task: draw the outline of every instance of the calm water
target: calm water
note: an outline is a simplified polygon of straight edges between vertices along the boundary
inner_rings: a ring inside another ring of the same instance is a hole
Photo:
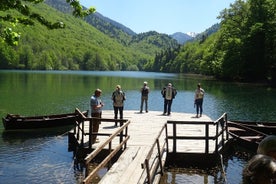
[[[125,92],[127,97],[125,109],[130,110],[139,110],[140,98],[139,90],[144,81],[148,81],[151,90],[149,104],[149,110],[162,111],[163,102],[160,91],[166,83],[171,82],[177,88],[178,92],[177,96],[173,103],[172,112],[194,113],[195,111],[193,104],[193,94],[197,83],[201,82],[206,92],[204,103],[204,113],[214,120],[221,116],[226,111],[230,119],[261,121],[276,121],[276,93],[275,89],[242,84],[231,84],[208,80],[188,78],[182,75],[158,73],[136,72],[68,72],[12,71],[0,71],[0,114],[2,118],[8,113],[27,115],[32,115],[51,114],[73,112],[76,107],[81,110],[85,110],[89,109],[89,99],[95,89],[100,87],[103,91],[102,99],[105,103],[105,109],[112,110],[111,94],[117,84],[120,84]],[[28,183],[32,184],[39,183],[73,183],[80,183],[82,176],[82,171],[75,167],[74,165],[72,152],[67,151],[67,142],[66,129],[48,131],[28,132],[12,134],[4,133],[2,123],[0,129],[0,172],[0,183]],[[225,168],[226,176],[219,173],[216,176],[208,174],[195,174],[180,170],[167,173],[162,182],[174,184],[177,183],[224,183],[241,183],[240,173],[246,160],[234,157],[227,161]]]

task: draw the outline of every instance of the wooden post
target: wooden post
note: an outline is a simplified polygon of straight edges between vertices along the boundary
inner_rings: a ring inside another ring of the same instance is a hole
[[[82,131],[80,132],[82,132],[81,141],[82,148],[84,145],[84,120],[81,120],[80,125],[81,123],[82,129],[81,127]]]
[[[209,124],[210,123],[206,122],[205,127],[205,153],[208,154],[209,152]]]
[[[145,161],[147,176],[148,184],[149,184],[153,183],[151,181],[150,170],[149,165],[149,161],[147,158]]]
[[[159,139],[156,140],[158,151],[158,157],[160,168],[161,174],[163,177],[163,171],[162,160],[162,156],[161,152],[160,147]]]
[[[226,134],[226,140],[230,139],[229,138],[228,130],[227,121],[228,121],[227,114],[225,114],[225,120]]]
[[[166,139],[167,151],[168,152],[169,152],[169,148],[168,139],[168,134],[167,123],[165,124],[165,128],[166,132],[165,130],[166,134],[166,138],[164,139]]]
[[[128,134],[128,125],[125,129],[125,138]],[[127,142],[125,142],[124,146],[124,150],[125,150],[127,146]]]
[[[92,146],[93,142],[92,144],[93,130],[93,120],[92,118],[89,122],[89,149],[92,149]]]
[[[217,154],[218,150],[218,142],[219,136],[218,135],[219,129],[218,131],[219,127],[219,124],[216,120],[216,133],[215,137],[216,135],[215,147],[215,151]]]
[[[177,123],[173,122],[173,153],[176,153],[176,146],[177,148],[176,143],[176,124]]]

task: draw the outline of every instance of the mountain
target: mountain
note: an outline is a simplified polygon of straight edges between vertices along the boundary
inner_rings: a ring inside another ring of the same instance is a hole
[[[182,45],[188,41],[193,39],[194,38],[190,35],[184,33],[178,32],[175,33],[171,35],[170,36],[176,40],[177,40],[178,43]]]
[[[95,13],[91,15],[86,18],[87,22],[89,22],[95,27],[97,27],[100,31],[101,29],[102,28],[98,27],[100,25],[98,24],[97,23],[97,19],[100,20],[102,20],[106,22],[107,23],[109,23],[119,29],[120,29],[126,33],[132,36],[136,35],[136,33],[129,28],[123,25],[122,24],[115,21],[104,16],[98,12],[95,12]],[[90,22],[89,19],[90,17],[95,20]]]
[[[98,12],[90,15],[84,18],[84,20],[91,25],[97,29],[111,38],[116,40],[125,46],[130,47],[134,47],[134,49],[140,48],[148,54],[154,54],[161,49],[166,49],[169,47],[177,47],[177,42],[172,38],[163,34],[158,33],[153,31],[147,33],[143,33],[137,34],[129,28],[109,18],[102,15]],[[71,15],[72,10],[70,6],[62,0],[45,0],[45,3],[64,13],[70,13]],[[162,41],[163,37],[166,40]],[[148,50],[150,46],[152,49]],[[157,41],[152,41],[154,39]],[[138,40],[143,39],[145,40]]]
[[[205,31],[201,33],[196,35],[195,40],[200,40],[205,39],[212,34],[218,31],[220,27],[220,24],[218,23],[211,26],[211,27],[206,29]]]
[[[177,40],[178,43],[182,45],[189,41],[198,40],[203,40],[205,39],[212,34],[218,31],[220,27],[220,24],[218,23],[213,25],[209,28],[208,28],[203,32],[198,34],[194,32],[190,32],[186,33],[177,32],[171,35],[170,36],[176,40]]]
[[[156,53],[169,48],[178,46],[177,41],[167,35],[151,31],[146,33],[137,34],[126,27],[99,14],[94,14],[83,19],[72,16],[72,8],[63,0],[45,0],[45,3],[41,3],[34,5],[30,5],[33,12],[37,12],[51,22],[62,21],[65,25],[65,29],[50,30],[36,21],[34,26],[25,26],[19,23],[14,29],[22,34],[18,47],[13,48],[0,43],[0,69],[7,69],[57,70],[144,70],[146,64],[154,59]],[[16,10],[10,13],[17,14]],[[4,24],[2,26],[9,26]]]

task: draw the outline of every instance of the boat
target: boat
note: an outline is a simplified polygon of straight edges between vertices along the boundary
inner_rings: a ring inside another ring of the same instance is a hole
[[[239,123],[236,123],[231,121],[227,121],[227,127],[229,135],[230,135],[235,139],[237,143],[249,149],[254,149],[252,150],[256,151],[259,144],[267,135],[268,137],[268,135],[264,133],[253,129],[249,127],[243,125]]]
[[[11,114],[7,114],[7,116],[2,118],[2,120],[5,130],[11,130],[30,129],[34,129],[49,128],[74,125],[77,117],[80,116],[77,112],[72,112],[74,113],[56,114],[52,115],[32,116],[24,116]],[[86,117],[88,115],[88,111],[84,111],[83,113]]]
[[[244,126],[248,127],[255,130],[262,132],[266,134],[272,135],[276,135],[276,122],[256,122],[244,121],[230,120],[230,122],[232,122],[243,125]]]

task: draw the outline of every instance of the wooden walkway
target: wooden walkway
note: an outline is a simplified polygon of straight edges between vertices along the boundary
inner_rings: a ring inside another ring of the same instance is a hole
[[[140,113],[137,111],[124,111],[124,119],[127,119],[131,122],[128,127],[128,134],[130,138],[127,143],[127,147],[122,154],[100,181],[101,184],[118,183],[122,184],[135,183],[142,183],[145,181],[140,177],[145,177],[146,174],[140,165],[144,163],[146,157],[155,141],[163,126],[169,121],[194,121],[195,125],[184,125],[177,128],[177,134],[184,136],[205,136],[205,125],[198,126],[195,122],[208,122],[212,121],[208,116],[204,115],[200,118],[195,118],[195,114],[177,113],[174,112],[169,116],[162,115],[162,112],[158,111],[151,111],[148,113]],[[181,140],[181,144],[177,144],[177,152],[194,153],[204,153],[205,149],[205,140]],[[99,133],[113,133],[119,127],[114,126],[114,122],[105,122],[100,125]],[[113,118],[114,116],[112,110],[105,110],[103,113],[102,118]],[[216,127],[211,125],[209,127],[209,136],[215,136],[216,132]],[[212,153],[215,151],[215,140],[209,143],[209,152]],[[93,144],[93,148],[96,148],[103,141],[108,138],[99,136],[99,143]],[[168,125],[168,135],[172,135],[172,125]],[[172,151],[172,143],[170,140],[168,151]]]

